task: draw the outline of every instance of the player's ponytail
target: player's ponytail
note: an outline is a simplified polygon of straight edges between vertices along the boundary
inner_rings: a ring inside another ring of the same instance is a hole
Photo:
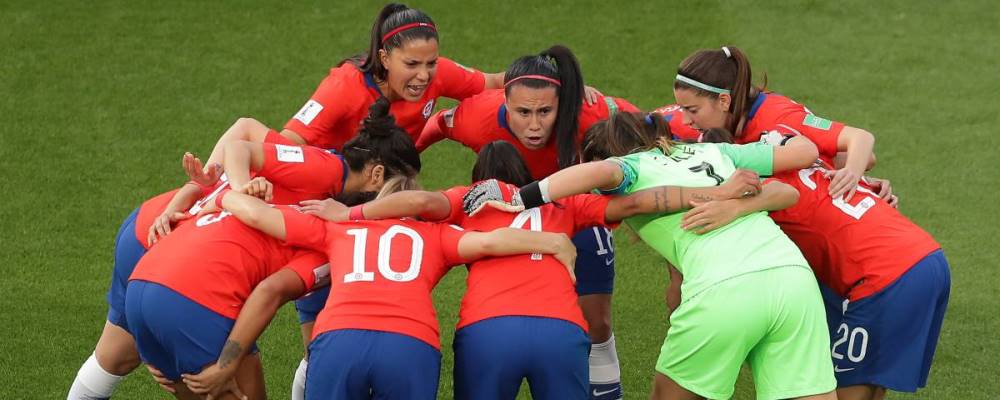
[[[415,176],[421,170],[421,162],[418,153],[412,140],[405,130],[396,125],[394,117],[389,113],[390,103],[385,97],[381,97],[369,107],[369,115],[365,118],[357,135],[345,144],[343,153],[346,162],[351,170],[357,172],[362,171],[368,163],[375,163],[384,166],[385,170],[384,176],[386,180],[398,175],[405,176]]]
[[[748,58],[738,47],[725,46],[719,49],[699,50],[683,60],[678,68],[674,88],[692,90],[702,96],[716,98],[723,93],[728,93],[731,97],[726,129],[740,137],[743,124],[756,97],[765,90],[767,83],[766,73],[764,77],[764,83],[760,88],[752,85],[752,71]]]
[[[584,94],[583,78],[578,61],[570,49],[561,45],[556,45],[536,55],[521,57],[513,62],[505,73],[505,95],[509,95],[512,86],[521,85],[531,88],[555,87],[559,98],[556,120],[553,129],[556,138],[559,167],[563,169],[578,162],[578,152],[576,144],[580,113]]]
[[[659,113],[644,114],[638,113],[617,113],[602,121],[596,123],[588,129],[581,145],[582,158],[584,162],[594,161],[653,149],[659,147],[667,154],[675,143],[670,140],[669,125]]]
[[[479,151],[472,173],[472,181],[476,182],[491,179],[495,179],[521,187],[533,181],[528,168],[521,155],[514,145],[506,141],[498,140],[488,144]]]
[[[433,20],[423,12],[397,3],[389,3],[383,7],[377,16],[371,28],[370,43],[367,54],[343,61],[355,63],[362,72],[371,73],[377,81],[384,81],[387,75],[387,71],[379,56],[379,50],[391,51],[414,39],[438,40],[438,34]]]

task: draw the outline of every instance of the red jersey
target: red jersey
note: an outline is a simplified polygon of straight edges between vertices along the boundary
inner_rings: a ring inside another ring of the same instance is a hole
[[[293,146],[271,143],[263,143],[264,157],[263,167],[254,175],[264,177],[274,185],[272,202],[276,204],[298,204],[301,200],[322,199],[341,193],[346,182],[348,167],[343,157],[330,151],[310,146]]]
[[[579,326],[585,331],[589,330],[578,304],[578,296],[573,283],[564,266],[551,255],[519,255],[514,256],[486,258],[470,264],[467,280],[467,290],[462,302],[457,329],[485,319],[501,316],[534,316],[566,320]],[[510,227],[540,231],[562,233],[572,236],[579,231],[595,225],[605,226],[605,211],[611,198],[597,195],[577,195],[515,214],[488,208],[471,218],[463,213],[462,198],[470,188],[459,186],[444,192],[451,204],[451,214],[448,218],[449,222],[457,223],[468,229],[487,231],[499,228]],[[517,187],[511,187],[511,194]]]
[[[340,66],[333,68],[304,106],[286,123],[285,128],[295,132],[310,145],[323,148],[332,148],[340,151],[345,143],[356,135],[362,121],[368,114],[370,106],[382,95],[372,75],[362,72],[352,63],[346,62]],[[460,65],[448,59],[439,57],[436,72],[419,102],[393,101],[389,112],[395,117],[397,125],[406,130],[415,142],[434,108],[437,97],[446,97],[461,100],[483,91],[486,83],[484,74]]]
[[[435,132],[424,135],[417,141],[417,149],[421,150],[442,139],[450,139],[460,143],[478,153],[486,145],[497,140],[504,140],[514,145],[522,156],[534,179],[541,179],[559,170],[555,137],[550,138],[545,147],[537,150],[527,149],[514,135],[509,126],[503,88],[486,91],[463,101],[455,108],[442,113],[437,124],[440,128],[440,133]],[[582,140],[586,130],[595,123],[608,118],[611,112],[638,112],[638,108],[623,99],[605,97],[592,105],[584,105],[581,110],[579,121],[578,143]]]
[[[136,238],[143,247],[148,250],[149,246],[147,242],[148,233],[150,228],[158,217],[163,213],[169,203],[180,189],[175,189],[168,192],[163,193],[147,200],[140,205],[135,224],[135,233]],[[214,200],[214,196],[221,192],[223,187],[228,182],[224,173],[213,189],[200,199],[193,204],[187,211],[189,217],[197,214],[202,208],[205,203]],[[176,222],[174,229],[191,220],[188,218]]]
[[[699,142],[702,134],[697,130],[685,124],[684,125],[683,109],[678,104],[671,104],[658,108],[652,112],[661,114],[669,126],[674,140],[689,142]]]
[[[866,187],[859,184],[857,192],[849,202],[831,198],[829,194],[830,179],[824,177],[822,168],[812,168],[778,174],[775,178],[796,188],[800,194],[798,202],[792,207],[770,213],[771,217],[802,251],[819,280],[842,296],[854,301],[870,295],[888,286],[928,254],[940,248],[939,244],[926,232],[913,223]]]
[[[331,261],[331,290],[326,306],[318,316],[313,331],[313,337],[328,331],[343,329],[360,329],[398,333],[416,338],[440,349],[438,324],[431,294],[434,287],[452,266],[465,263],[458,252],[458,243],[464,232],[460,228],[445,224],[434,224],[407,219],[400,220],[358,221],[333,223],[286,208],[284,215],[287,244],[325,252]]]
[[[329,268],[323,254],[316,252],[293,248],[270,236],[244,224],[226,212],[203,215],[194,222],[182,225],[151,248],[140,260],[129,279],[153,282],[167,287],[195,302],[228,318],[236,319],[244,303],[256,285],[282,268],[290,268],[301,278],[307,291],[326,284]]]

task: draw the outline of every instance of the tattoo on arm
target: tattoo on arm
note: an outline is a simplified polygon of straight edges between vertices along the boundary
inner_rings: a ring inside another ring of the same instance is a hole
[[[658,211],[664,211],[664,209],[661,203],[661,197],[663,197],[661,191],[657,191],[653,193],[654,195],[655,209]]]
[[[227,340],[223,348],[220,356],[218,362],[217,362],[220,368],[226,368],[229,364],[237,359],[241,355],[242,351],[242,346],[238,342],[231,340]]]
[[[706,202],[714,200],[714,197],[710,195],[696,193],[692,195],[693,199]]]

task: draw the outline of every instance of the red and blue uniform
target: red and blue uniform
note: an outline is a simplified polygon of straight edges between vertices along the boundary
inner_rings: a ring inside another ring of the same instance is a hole
[[[455,363],[454,374],[456,399],[515,398],[523,379],[527,379],[534,399],[553,399],[588,398],[589,382],[588,358],[590,346],[586,322],[579,307],[573,283],[564,266],[552,256],[517,255],[484,259],[470,263],[467,281],[467,291],[462,301],[455,339]],[[597,195],[578,195],[515,214],[487,208],[472,218],[462,212],[462,200],[469,187],[456,187],[443,192],[451,204],[451,213],[447,221],[471,229],[486,231],[499,228],[510,227],[573,235],[577,233],[593,235],[592,229],[604,229],[606,208],[610,198]],[[513,192],[516,187],[504,184]]]
[[[897,391],[912,392],[925,385],[947,304],[950,290],[950,274],[948,264],[937,242],[925,231],[909,220],[862,183],[851,200],[833,199],[829,194],[830,181],[821,167],[781,173],[773,178],[795,187],[799,193],[797,205],[771,213],[771,217],[799,247],[820,281],[827,309],[835,371],[840,387],[862,384],[873,384]]]
[[[452,266],[467,262],[458,253],[458,243],[465,232],[452,225],[426,223],[408,219],[333,223],[292,210],[283,210],[287,244],[324,252],[331,261],[331,294],[324,309],[320,312],[313,329],[305,391],[307,399],[343,398],[348,399],[388,398],[435,399],[440,373],[440,345],[438,325],[431,295],[433,288]]]
[[[681,106],[676,104],[669,104],[653,111],[653,113],[657,113],[661,115],[663,119],[667,122],[674,140],[688,142],[700,142],[701,134],[699,131],[684,124],[683,114],[683,110]]]
[[[361,72],[353,63],[346,62],[332,69],[303,107],[286,123],[285,128],[295,132],[309,145],[341,151],[345,143],[356,135],[361,123],[368,114],[369,108],[382,95],[373,75]],[[433,110],[438,96],[461,100],[483,91],[486,83],[484,74],[460,65],[448,59],[439,57],[436,72],[420,100],[416,102],[394,101],[390,106],[390,113],[395,117],[397,125],[406,130],[415,142]],[[268,141],[285,144],[293,144],[277,135],[269,135]]]
[[[182,373],[196,373],[217,359],[243,305],[257,284],[282,268],[289,268],[301,278],[306,292],[326,284],[329,270],[326,259],[321,253],[293,248],[243,223],[226,212],[208,214],[181,226],[157,243],[139,262],[130,278],[126,295],[126,317],[142,359],[162,371],[169,378],[176,381]]]
[[[417,148],[422,150],[437,141],[447,138],[458,142],[478,153],[481,148],[496,140],[507,141],[517,148],[534,179],[542,179],[559,170],[556,140],[550,139],[544,148],[536,150],[528,149],[514,135],[509,126],[503,89],[486,91],[463,101],[455,108],[439,114],[435,122],[439,129],[427,130],[417,143]],[[614,285],[614,251],[611,245],[612,236],[609,230],[597,226],[597,229],[585,230],[572,238],[578,249],[576,270],[578,295],[612,294]],[[580,113],[577,143],[581,143],[587,130],[594,124],[609,117],[614,112],[639,112],[638,108],[623,99],[604,96],[592,105],[584,103]]]

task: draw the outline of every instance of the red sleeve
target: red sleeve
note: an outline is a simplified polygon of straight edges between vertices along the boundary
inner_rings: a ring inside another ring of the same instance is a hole
[[[454,108],[439,111],[430,118],[425,125],[416,143],[416,147],[419,152],[422,152],[431,145],[448,137],[453,122]]]
[[[463,198],[470,188],[463,186],[457,186],[441,192],[447,197],[451,207],[450,215],[444,220],[440,222],[443,222],[457,224],[461,224],[464,220],[465,216],[463,208]]]
[[[440,94],[442,96],[458,100],[462,100],[482,92],[485,88],[485,75],[481,72],[461,65],[447,58],[439,57],[436,75],[434,80],[439,83],[441,89]]]
[[[299,276],[303,283],[307,292],[329,285],[329,280],[330,268],[328,259],[325,254],[310,250],[297,250],[289,262],[283,267],[291,270]]]
[[[612,98],[617,105],[620,112],[639,113],[640,109],[631,103],[624,99],[620,98]]]
[[[358,107],[366,104],[364,97],[366,89],[347,68],[355,67],[346,65],[334,69],[320,84],[314,93],[301,109],[287,122],[284,128],[293,131],[303,138],[308,144],[320,147],[332,147],[334,134],[349,135],[353,136],[354,132],[334,132],[335,127],[339,121],[348,118],[356,112]]]
[[[459,242],[466,233],[460,226],[444,223],[435,224],[437,230],[440,246],[440,250],[445,264],[450,266],[462,264],[466,263],[470,261],[460,256],[459,251]]]
[[[587,227],[594,226],[605,226],[611,228],[616,228],[619,223],[607,223],[605,218],[608,205],[611,200],[610,196],[587,194],[579,194],[568,197],[563,201],[572,208],[575,226],[574,230],[578,231]]]
[[[284,136],[272,129],[268,131],[263,143],[270,143],[287,145],[294,146],[298,146],[299,144]]]
[[[808,112],[805,108],[800,106],[798,109],[783,115],[777,120],[775,124],[777,128],[787,128],[793,133],[798,133],[804,135],[816,144],[820,154],[832,157],[836,156],[837,152],[837,142],[844,127],[842,123],[828,120],[818,117]]]
[[[342,188],[346,172],[344,162],[341,158],[325,150],[309,146],[291,146],[279,144],[265,143],[263,147],[265,159],[262,168],[257,172],[257,176],[265,177],[272,183],[292,191],[304,193],[316,194],[339,193]]]
[[[276,207],[282,212],[284,219],[284,225],[286,234],[285,242],[289,245],[319,251],[325,251],[327,230],[325,220],[314,216],[305,214],[295,209],[288,207]]]

